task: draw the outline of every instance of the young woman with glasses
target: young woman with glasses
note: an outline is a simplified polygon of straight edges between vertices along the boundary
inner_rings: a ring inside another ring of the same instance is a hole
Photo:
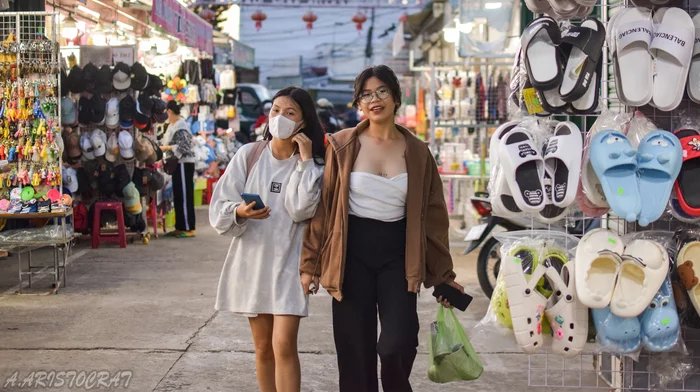
[[[378,392],[377,353],[381,361],[381,378],[384,391],[401,392],[412,391],[409,378],[417,351],[419,326],[416,299],[421,286],[431,287],[445,282],[463,292],[463,287],[456,283],[448,240],[449,221],[437,166],[426,144],[412,135],[407,129],[395,124],[395,117],[401,101],[401,90],[396,75],[387,66],[376,66],[363,71],[355,80],[354,104],[368,117],[354,128],[329,135],[321,202],[305,234],[302,254],[301,279],[304,290],[308,293],[312,282],[318,288],[318,280],[333,297],[333,323],[340,375],[340,392]],[[377,309],[381,326],[381,335],[377,343]]]

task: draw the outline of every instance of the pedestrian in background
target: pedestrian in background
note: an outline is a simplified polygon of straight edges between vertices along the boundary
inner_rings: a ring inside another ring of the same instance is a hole
[[[396,75],[389,67],[381,65],[364,70],[355,80],[354,104],[368,117],[356,127],[329,136],[321,203],[305,234],[301,268],[301,280],[306,292],[319,281],[333,297],[333,327],[340,374],[340,392],[378,392],[377,355],[381,358],[381,379],[384,392],[412,392],[409,378],[417,352],[419,325],[417,313],[417,294],[422,284],[429,288],[445,282],[463,292],[463,287],[456,283],[448,240],[449,221],[437,165],[426,144],[394,122],[401,100],[401,90]],[[377,308],[382,334],[377,342]]]
[[[262,392],[300,392],[300,366],[297,347],[297,337],[301,317],[308,317],[308,298],[299,282],[300,255],[304,230],[310,218],[314,216],[321,194],[321,180],[323,172],[324,136],[311,95],[301,88],[289,87],[278,92],[274,97],[264,141],[245,145],[238,151],[214,190],[209,212],[210,224],[221,234],[229,234],[234,237],[221,274],[215,306],[217,310],[234,312],[248,317],[255,346],[258,384]],[[256,201],[248,204],[241,198],[243,193],[258,194],[265,207],[256,210]]]
[[[164,153],[166,161],[176,159],[177,166],[172,176],[172,183],[176,223],[175,230],[165,235],[180,238],[190,238],[196,235],[195,229],[194,192],[195,154],[193,138],[188,124],[181,116],[182,105],[173,100],[167,103],[168,127],[162,142],[161,149]]]

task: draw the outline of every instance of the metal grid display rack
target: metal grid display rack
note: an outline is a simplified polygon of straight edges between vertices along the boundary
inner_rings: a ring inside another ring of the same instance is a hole
[[[6,199],[12,186],[12,174],[22,173],[22,169],[34,174],[41,173],[37,180],[31,183],[34,187],[57,188],[61,194],[63,190],[61,175],[62,161],[60,117],[60,76],[59,49],[60,33],[58,13],[47,12],[0,13],[0,87],[3,117],[1,121],[5,129],[1,144],[6,165],[1,168],[2,178],[1,192]],[[48,213],[12,214],[2,213],[0,219],[12,220],[23,219],[53,219],[56,226],[55,235],[43,238],[0,239],[0,248],[16,252],[18,260],[19,293],[22,293],[23,280],[27,275],[31,287],[33,275],[53,275],[53,293],[58,290],[61,282],[65,283],[65,266],[70,253],[73,240],[65,219],[72,215],[72,209],[63,211]],[[53,247],[53,263],[49,266],[32,264],[32,251],[43,247]],[[14,105],[15,109],[26,110],[32,114],[18,115],[14,121],[5,112]],[[21,144],[34,146],[24,150],[24,160],[19,153]],[[28,265],[24,268],[21,253],[28,253]],[[28,122],[35,120],[44,123],[44,129]],[[17,160],[10,158],[10,151],[18,153]],[[42,151],[37,158],[37,150]],[[34,155],[28,159],[30,152]]]
[[[700,331],[684,327],[682,335],[689,354],[671,353],[659,354],[642,351],[636,361],[626,356],[603,353],[596,353],[591,343],[580,356],[572,359],[566,359],[546,351],[529,356],[528,361],[528,386],[543,389],[547,388],[593,390],[628,391],[700,391]],[[700,106],[685,97],[679,107],[671,112],[662,112],[650,106],[639,108],[630,108],[623,106],[617,97],[614,84],[611,58],[606,43],[603,49],[603,74],[601,80],[601,103],[610,111],[630,113],[637,109],[646,115],[658,128],[673,131],[681,124],[681,116],[692,112],[700,117]],[[644,230],[666,230],[670,231],[698,226],[681,222],[669,217],[663,217],[646,228],[627,223],[622,219],[612,216],[604,216],[602,226],[622,234]],[[609,18],[624,7],[635,7],[627,1],[601,0],[593,14],[600,18],[607,30]],[[692,16],[700,12],[700,0],[678,0],[666,5],[683,8]],[[681,357],[685,367],[685,373],[673,379],[664,379],[662,375],[670,362],[679,363]],[[556,116],[569,121],[579,122],[582,131],[587,131],[598,117],[590,115],[573,118],[566,116]],[[592,217],[575,218],[568,216],[565,222],[566,226],[574,225],[579,220],[590,220]]]

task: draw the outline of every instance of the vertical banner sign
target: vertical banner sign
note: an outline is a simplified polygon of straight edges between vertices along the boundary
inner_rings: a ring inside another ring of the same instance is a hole
[[[209,23],[181,4],[176,0],[153,0],[151,19],[154,23],[160,25],[171,34],[184,41],[187,45],[214,55],[213,34],[213,27]]]

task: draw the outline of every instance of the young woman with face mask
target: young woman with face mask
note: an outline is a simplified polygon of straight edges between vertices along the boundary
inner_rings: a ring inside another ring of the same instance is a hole
[[[417,295],[422,285],[430,287],[446,283],[463,292],[462,286],[456,283],[448,240],[449,221],[437,166],[426,144],[394,121],[401,99],[401,90],[396,75],[386,65],[365,69],[355,80],[354,104],[368,116],[354,128],[329,135],[321,203],[305,234],[302,256],[301,279],[306,291],[311,282],[320,282],[333,297],[333,328],[340,374],[340,392],[378,392],[377,354],[381,361],[381,380],[384,391],[412,392],[409,378],[417,352],[419,324],[417,313]],[[382,334],[377,342],[377,310]]]
[[[216,304],[216,310],[233,312],[248,317],[255,345],[258,384],[262,392],[298,392],[300,388],[300,367],[297,349],[297,337],[300,319],[308,315],[308,298],[299,282],[299,268],[302,238],[307,222],[315,213],[320,197],[324,150],[324,135],[311,96],[304,89],[289,87],[278,92],[274,97],[264,141],[245,145],[238,151],[214,190],[209,213],[211,225],[221,234],[228,234],[234,236],[220,279]],[[265,207],[258,210],[255,201],[248,204],[241,198],[243,193],[259,195]]]

